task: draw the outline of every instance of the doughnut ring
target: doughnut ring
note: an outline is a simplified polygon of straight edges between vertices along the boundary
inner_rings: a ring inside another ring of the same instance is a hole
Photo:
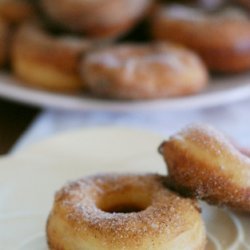
[[[170,186],[174,189],[185,195],[202,199],[211,204],[215,204],[221,206],[226,206],[232,209],[250,213],[250,158],[242,153],[221,134],[208,126],[198,125],[193,125],[174,135],[160,146],[160,153],[164,156],[168,169]]]
[[[45,13],[47,13],[49,17],[73,31],[86,33],[88,36],[100,38],[106,38],[119,36],[123,34],[133,27],[140,18],[144,16],[151,4],[152,0],[111,0],[107,1],[101,0],[94,1],[58,0],[42,0],[42,5]]]
[[[165,179],[163,176],[150,174],[146,175],[110,175],[100,175],[84,178],[69,184],[60,190],[56,195],[54,205],[47,222],[47,238],[50,249],[57,250],[61,249],[74,250],[72,249],[84,250],[88,249],[95,250],[130,250],[153,249],[161,250],[172,249],[184,249],[195,250],[200,250],[205,249],[206,237],[204,225],[200,215],[200,211],[195,200],[183,198],[170,191],[166,188],[164,183]]]
[[[188,95],[199,92],[205,88],[207,83],[208,77],[207,70],[199,58],[193,53],[183,48],[174,45],[163,43],[157,43],[145,45],[116,45],[93,52],[89,53],[83,60],[81,66],[81,72],[84,80],[90,91],[95,95],[106,98],[123,99],[149,99]]]
[[[44,89],[52,91],[76,91],[81,89],[83,84],[80,78],[79,67],[80,59],[83,53],[87,51],[91,46],[89,42],[83,39],[72,37],[54,37],[46,32],[38,25],[24,24],[18,30],[13,42],[12,51],[12,63],[14,74],[22,80],[24,84],[31,86],[31,87]]]
[[[250,21],[247,14],[242,10],[236,8],[226,9],[214,13],[214,14],[197,9],[193,9],[179,5],[172,5],[170,6],[162,6],[156,11],[152,20],[152,32],[154,37],[158,40],[162,40],[176,42],[182,44],[195,51],[201,56],[209,68],[209,69],[220,72],[227,72],[231,73],[244,71],[250,69]]]
[[[9,39],[10,30],[8,25],[6,24],[4,20],[0,19],[0,67],[3,67],[8,59],[9,49],[8,43]]]
[[[28,1],[20,0],[1,0],[0,3],[0,17],[4,19],[7,22],[13,24],[20,24],[20,22],[24,21],[33,16],[35,12],[34,9],[33,5]]]

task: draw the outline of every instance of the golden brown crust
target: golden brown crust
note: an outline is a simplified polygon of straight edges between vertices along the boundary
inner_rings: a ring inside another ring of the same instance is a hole
[[[191,10],[182,6],[160,7],[153,18],[152,27],[152,31],[155,38],[161,40],[165,40],[177,42],[186,46],[194,50],[200,54],[209,68],[216,71],[229,72],[238,72],[250,69],[250,21],[245,13],[238,10],[226,10],[220,14],[218,14],[214,17],[204,13],[205,12]]]
[[[125,99],[148,99],[187,95],[198,92],[205,88],[208,76],[205,67],[199,58],[191,52],[185,49],[170,44],[162,43],[157,43],[146,45],[117,45],[94,52],[88,54],[83,60],[81,67],[82,76],[91,92],[95,95],[108,98]]]
[[[89,42],[83,39],[70,37],[54,37],[46,33],[43,29],[38,26],[29,24],[25,24],[18,30],[13,42],[12,51],[12,62],[14,73],[23,80],[24,83],[33,87],[42,88],[55,91],[74,91],[78,90],[83,86],[79,72],[79,65],[82,54],[88,50],[91,46]]]
[[[85,32],[88,36],[99,37],[115,37],[123,34],[133,27],[137,20],[139,20],[145,13],[151,4],[151,0],[113,0],[107,1],[99,0],[95,1],[59,0],[49,1],[51,0],[43,0],[42,3],[44,10],[52,19],[74,31]]]
[[[2,18],[9,23],[14,24],[20,24],[20,22],[22,22],[34,16],[35,12],[34,8],[30,2],[22,0],[4,0],[0,1],[0,17]]]
[[[216,204],[222,206],[226,206],[241,211],[250,212],[250,162],[249,158],[242,154],[233,146],[220,134],[213,129],[206,126],[194,125],[175,135],[161,145],[160,150],[165,159],[168,168],[170,185],[176,190],[186,195],[202,199],[212,204]]]
[[[65,249],[69,250],[74,249],[108,250],[128,249],[132,250],[149,249],[179,249],[185,249],[188,245],[190,250],[200,250],[205,248],[205,235],[204,226],[201,218],[200,213],[197,209],[197,204],[194,200],[182,198],[165,188],[164,177],[156,175],[99,175],[82,179],[66,186],[57,193],[52,211],[49,217],[47,225],[47,236],[50,249],[59,250]],[[115,212],[104,212],[107,207],[125,203],[136,204],[142,207],[142,211],[138,212],[123,213]]]
[[[10,30],[8,25],[1,19],[0,20],[0,67],[3,67],[7,61],[8,59],[9,48],[8,43],[9,45],[9,40]]]

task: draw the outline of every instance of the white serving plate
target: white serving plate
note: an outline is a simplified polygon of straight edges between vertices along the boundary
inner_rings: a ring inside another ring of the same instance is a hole
[[[87,175],[99,172],[155,172],[166,174],[165,165],[161,157],[157,152],[157,147],[163,140],[162,136],[143,131],[122,128],[106,127],[80,130],[75,132],[60,135],[18,152],[10,157],[0,158],[0,249],[9,250],[47,250],[45,231],[46,219],[52,205],[54,193],[67,181]],[[245,250],[250,249],[250,217],[237,214],[203,204],[203,216],[207,227],[209,243],[206,250]]]
[[[184,109],[207,108],[230,103],[245,99],[250,97],[250,73],[239,75],[235,75],[220,77],[218,76],[211,79],[209,87],[204,91],[196,95],[176,98],[145,101],[130,101],[104,100],[82,95],[72,95],[52,93],[26,87],[10,75],[1,73],[0,78],[0,96],[4,98],[40,107],[45,107],[69,110],[92,110],[115,111],[146,111],[164,109],[164,110],[175,109]]]

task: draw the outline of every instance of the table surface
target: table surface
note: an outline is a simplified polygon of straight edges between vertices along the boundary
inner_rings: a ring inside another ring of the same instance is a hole
[[[29,107],[18,103],[15,103],[0,99],[0,155],[8,153],[11,148],[29,125],[40,111],[38,108]]]

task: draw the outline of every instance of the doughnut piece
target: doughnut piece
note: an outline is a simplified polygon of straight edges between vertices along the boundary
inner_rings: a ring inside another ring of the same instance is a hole
[[[159,250],[174,249],[182,250],[186,249],[193,250],[198,250],[205,249],[206,236],[203,222],[196,201],[189,199],[182,198],[166,188],[164,183],[165,178],[161,176],[152,174],[144,175],[113,175],[100,175],[84,178],[71,183],[60,190],[56,195],[53,208],[48,219],[47,228],[47,236],[50,249],[57,250],[67,249],[68,250],[84,250],[88,249],[95,250],[126,250],[155,249]]]
[[[207,65],[211,70],[231,73],[244,71],[250,69],[250,21],[246,13],[242,10],[235,8],[225,9],[215,12],[205,12],[200,9],[196,9],[185,7],[181,5],[166,5],[161,7],[155,12],[152,24],[152,32],[154,37],[158,40],[162,40],[176,42],[182,44],[199,53]]]
[[[49,17],[73,31],[81,32],[85,32],[88,36],[101,38],[111,37],[115,37],[123,34],[133,27],[136,22],[142,17],[149,8],[151,4],[152,0],[108,0],[110,1],[102,0],[90,1],[68,0],[42,0],[43,9],[47,13]]]
[[[199,92],[204,89],[207,83],[208,75],[206,70],[200,59],[193,53],[183,48],[174,45],[163,43],[145,45],[115,45],[112,47],[102,49],[88,54],[84,59],[81,66],[82,76],[88,87],[92,93],[100,97],[120,99],[151,99],[187,95]]]
[[[33,17],[33,16],[35,12],[34,8],[30,1],[20,0],[1,0],[0,3],[0,17],[2,18],[9,23],[14,24],[19,24],[29,18]]]
[[[25,24],[18,30],[13,42],[12,51],[12,62],[13,70],[16,76],[23,80],[23,83],[32,87],[44,89],[52,91],[62,91],[66,92],[71,91],[76,91],[81,89],[83,84],[79,73],[79,66],[81,55],[91,47],[90,43],[86,40],[74,37],[54,37],[48,33],[45,32],[39,25]]]
[[[214,129],[204,125],[194,125],[187,128],[173,136],[161,145],[160,151],[164,157],[167,164],[169,176],[169,182],[172,187],[185,195],[202,199],[211,204],[215,204],[221,206],[226,206],[233,209],[245,212],[250,212],[250,158],[243,154],[235,147],[222,135]]]
[[[4,20],[0,19],[0,67],[3,67],[8,59],[9,46],[8,46],[10,30],[9,27]]]

